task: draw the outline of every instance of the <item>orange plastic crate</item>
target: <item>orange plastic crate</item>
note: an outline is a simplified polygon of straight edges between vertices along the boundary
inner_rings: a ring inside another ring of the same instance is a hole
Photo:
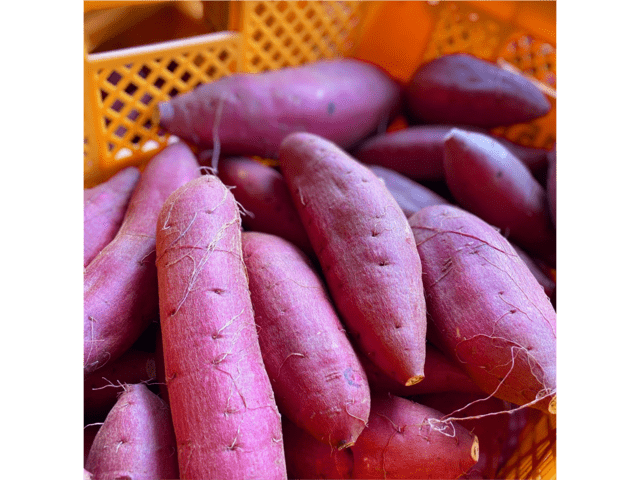
[[[551,148],[556,140],[556,40],[556,1],[521,1],[335,2],[301,1],[294,2],[232,1],[219,2],[175,2],[208,20],[212,33],[105,52],[96,53],[85,29],[84,179],[86,188],[101,182],[128,165],[144,166],[151,157],[171,141],[171,137],[157,127],[152,119],[155,106],[160,102],[203,83],[237,72],[257,73],[340,56],[348,56],[375,63],[399,80],[407,80],[422,62],[448,53],[467,52],[528,76],[548,95],[553,107],[547,115],[530,123],[495,129],[494,132],[523,145]],[[556,478],[556,439],[555,416],[544,415],[540,420],[530,423],[520,437],[516,451],[499,472],[499,478],[519,478],[551,480]],[[105,15],[105,25],[93,26],[93,38],[109,41],[109,31],[122,35],[122,30],[112,27],[126,19],[144,15],[141,9],[156,13],[161,6],[172,2],[136,1],[132,2],[85,2],[85,16],[106,9],[129,8],[116,17]]]

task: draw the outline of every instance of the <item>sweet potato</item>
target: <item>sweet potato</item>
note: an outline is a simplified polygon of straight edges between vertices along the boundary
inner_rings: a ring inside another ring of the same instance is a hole
[[[318,440],[305,430],[297,426],[291,421],[284,417],[282,419],[284,446],[288,477],[292,479],[347,479],[352,478],[353,464],[353,454],[349,448],[338,450]]]
[[[480,448],[477,437],[461,425],[454,422],[449,424],[438,421],[444,416],[441,412],[408,400],[390,395],[372,397],[371,416],[367,427],[362,433],[355,445],[351,447],[354,463],[353,478],[391,479],[395,478],[412,479],[455,479],[468,470],[477,462]]]
[[[308,255],[313,255],[313,251],[306,232],[298,215],[283,177],[277,170],[252,159],[241,157],[223,159],[218,166],[218,176],[225,185],[234,187],[232,191],[235,198],[242,206],[246,213],[242,221],[243,225],[249,230],[277,235],[291,242],[301,249]]]
[[[241,155],[274,158],[281,142],[288,134],[301,131],[311,132],[329,139],[344,148],[349,148],[373,132],[383,129],[400,107],[400,87],[376,66],[352,59],[327,60],[258,74],[233,74],[159,104],[156,116],[161,127],[200,146],[211,148],[218,141],[221,154],[225,156]]]
[[[84,276],[84,371],[86,375],[116,359],[132,345],[157,314],[158,307],[156,271],[154,262],[155,246],[155,225],[161,206],[170,193],[184,183],[200,175],[197,162],[189,148],[184,143],[177,143],[167,147],[155,156],[146,167],[133,193],[122,225],[116,236],[85,269]]]
[[[426,344],[425,377],[421,382],[411,386],[403,385],[387,376],[367,358],[361,355],[359,357],[368,379],[371,390],[380,393],[390,393],[394,395],[405,397],[438,392],[447,392],[484,393],[457,364],[449,359],[432,345]]]
[[[279,156],[282,172],[320,264],[330,292],[343,321],[360,350],[386,373],[403,384],[412,385],[422,380],[424,373],[426,326],[426,314],[419,259],[407,220],[395,199],[373,172],[327,140],[312,134],[298,133],[288,136],[282,143]]]
[[[241,230],[239,210],[230,191],[215,175],[205,175],[188,183],[171,194],[162,208],[157,221],[157,268],[162,341],[167,385],[178,448],[178,459],[181,478],[268,479],[286,479],[286,471],[280,417],[260,352],[246,272],[242,257]]]
[[[84,380],[84,411],[85,421],[94,420],[101,420],[106,416],[117,401],[122,385],[127,384],[134,384],[153,381],[156,377],[156,369],[155,354],[147,352],[130,349],[115,361],[87,376]]]
[[[90,374],[126,352],[150,323],[158,310],[158,288],[154,258],[156,242],[155,224],[162,205],[171,192],[188,181],[200,175],[195,157],[185,144],[177,143],[166,148],[152,159],[146,168],[131,198],[123,224],[115,237],[88,266],[83,278],[82,289],[83,318],[82,322],[84,375]]]
[[[483,134],[453,129],[448,135],[445,141],[445,159],[444,163],[446,182],[453,196],[462,207],[491,224],[503,230],[505,236],[528,252],[552,265],[555,265],[555,232],[547,211],[545,190],[535,179],[519,160],[497,142]]]
[[[107,244],[111,242],[117,233],[122,223],[130,197],[140,177],[140,171],[134,167],[128,167],[119,172],[106,181],[92,188],[84,190],[84,268],[90,263]]]
[[[127,385],[124,391],[112,409],[95,437],[86,462],[86,470],[92,473],[94,480],[111,480],[117,478],[129,478],[155,480],[162,478],[171,479],[178,478],[176,443],[167,405],[143,384]]]
[[[549,166],[546,185],[547,197],[547,201],[550,217],[555,228],[556,224],[556,188],[557,178],[556,155],[556,151],[555,149],[549,153]]]
[[[549,112],[551,108],[550,102],[531,81],[524,77],[501,68],[494,64],[467,54],[462,53],[441,56],[420,66],[410,80],[406,90],[406,105],[410,117],[424,123],[468,125],[485,128],[490,128],[527,122],[542,116]]]
[[[362,142],[354,151],[355,158],[368,165],[377,165],[400,173],[414,180],[444,180],[444,142],[447,135],[455,125],[415,125],[403,129],[374,136]],[[465,126],[458,126],[457,128],[484,134],[489,136],[499,143],[522,161],[533,174],[538,174],[547,168],[548,163],[547,150],[519,145],[505,138],[495,135],[484,129]]]
[[[414,233],[422,263],[423,279],[429,314],[429,340],[451,359],[457,362],[486,393],[518,405],[533,404],[537,408],[555,413],[556,379],[556,314],[542,287],[505,238],[493,227],[474,215],[456,207],[440,205],[425,208],[411,217],[409,221]]]
[[[485,395],[467,394],[456,392],[442,392],[412,397],[412,400],[458,419],[457,422],[477,436],[480,446],[478,462],[459,479],[495,479],[502,460],[502,450],[512,434],[509,428],[510,415],[519,415],[522,411],[515,410],[511,404],[493,397],[489,398]]]
[[[364,427],[369,416],[370,394],[366,375],[336,313],[323,281],[315,271],[308,258],[294,245],[279,237],[257,232],[247,232],[243,234],[243,255],[248,274],[251,296],[263,359],[272,384],[277,404],[283,414],[324,443],[342,449],[353,444]]]
[[[371,165],[370,168],[383,182],[395,199],[405,215],[408,217],[426,206],[438,204],[446,204],[450,203],[446,199],[424,186],[399,173],[381,166]]]

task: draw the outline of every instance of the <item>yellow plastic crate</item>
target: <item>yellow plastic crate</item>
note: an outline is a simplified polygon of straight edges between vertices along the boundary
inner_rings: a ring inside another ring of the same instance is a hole
[[[85,51],[84,170],[85,188],[105,180],[119,170],[130,165],[144,166],[151,157],[172,140],[153,123],[153,110],[158,103],[203,83],[237,72],[260,72],[341,56],[348,56],[375,63],[399,80],[406,81],[422,62],[448,53],[465,52],[493,61],[505,68],[517,71],[535,81],[550,99],[553,108],[547,115],[530,123],[495,129],[494,132],[523,145],[550,148],[556,141],[555,89],[556,85],[555,40],[556,24],[555,1],[535,1],[321,2],[317,1],[275,2],[270,1],[182,2],[133,1],[129,2],[85,2]],[[556,479],[556,439],[555,416],[546,416],[528,425],[518,441],[518,448],[499,473],[499,478]],[[94,52],[96,45],[140,27],[131,20],[154,14],[168,5],[181,8],[211,27],[211,33],[109,51]]]

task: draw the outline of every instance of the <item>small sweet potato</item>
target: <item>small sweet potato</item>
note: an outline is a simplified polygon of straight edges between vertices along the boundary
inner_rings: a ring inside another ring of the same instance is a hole
[[[429,340],[465,370],[474,381],[487,393],[518,405],[531,405],[544,411],[555,413],[556,383],[556,313],[542,287],[506,239],[493,227],[474,215],[454,206],[437,205],[425,208],[411,217],[409,221],[414,233],[422,263],[423,279],[429,314]]]
[[[121,226],[131,195],[140,177],[140,171],[134,167],[128,167],[119,172],[106,181],[92,188],[84,190],[84,268],[88,265],[108,243],[112,241]]]
[[[546,202],[546,192],[520,160],[490,137],[482,134],[453,129],[448,135],[445,141],[445,157],[444,166],[447,186],[458,203],[465,209],[502,230],[505,236],[528,252],[551,265],[555,265],[555,231],[550,219]]]
[[[318,440],[305,430],[297,426],[291,421],[284,417],[282,419],[284,446],[288,477],[292,479],[347,479],[352,478],[353,464],[353,454],[349,448],[338,450]]]
[[[102,420],[108,413],[116,402],[123,384],[134,384],[152,381],[156,379],[156,369],[155,354],[153,353],[130,349],[113,362],[87,376],[84,380],[84,409],[85,421],[92,420]]]
[[[362,352],[390,376],[403,384],[412,385],[422,380],[424,373],[426,334],[426,314],[419,259],[414,239],[404,214],[389,191],[373,172],[326,139],[307,133],[289,135],[282,143],[279,156],[282,172],[319,262],[333,300],[352,338]]]
[[[420,66],[409,81],[406,92],[406,103],[409,114],[412,118],[423,123],[468,125],[485,128],[490,128],[527,122],[544,115],[550,111],[551,105],[549,101],[531,81],[524,77],[501,68],[495,64],[464,53],[441,56]]]
[[[408,217],[426,206],[440,204],[450,204],[447,200],[426,187],[395,171],[376,165],[371,165],[370,168],[383,182],[398,203],[405,215]]]
[[[153,158],[145,168],[130,200],[123,223],[116,236],[85,269],[84,276],[84,371],[86,375],[115,360],[131,346],[157,315],[158,307],[156,268],[154,263],[155,255],[155,224],[164,200],[179,186],[200,175],[198,164],[190,149],[184,143],[176,143],[165,148]]]
[[[481,133],[491,137],[523,162],[533,174],[538,174],[546,169],[548,164],[547,150],[519,145],[505,138],[492,134],[488,130],[466,126],[442,125],[414,125],[403,129],[385,133],[371,137],[362,142],[354,151],[355,158],[368,165],[377,165],[400,173],[414,180],[427,181],[444,179],[444,158],[445,148],[444,143],[448,133],[454,128]]]
[[[324,443],[342,449],[354,443],[367,422],[370,408],[370,393],[366,375],[337,315],[324,283],[306,256],[294,245],[277,236],[256,232],[246,232],[242,234],[243,256],[247,271],[262,355],[274,392],[277,404],[282,413]]]
[[[218,175],[224,184],[233,188],[233,195],[246,212],[242,219],[243,226],[250,230],[277,235],[291,242],[301,249],[308,255],[313,255],[313,251],[306,232],[298,215],[283,177],[277,170],[252,159],[243,157],[234,157],[221,160],[218,166]]]
[[[362,139],[386,126],[400,108],[400,87],[383,71],[374,65],[353,59],[328,60],[256,74],[232,74],[159,104],[157,114],[159,125],[174,134],[208,149],[218,141],[222,156],[242,155],[274,158],[283,139],[291,133],[305,131],[322,136],[344,148],[350,148]]]
[[[261,355],[251,302],[247,275],[242,254],[240,213],[231,192],[215,175],[204,175],[177,189],[165,202],[157,218],[157,270],[162,342],[166,380],[177,441],[180,478],[207,479],[284,479],[286,475],[280,416]]]
[[[167,405],[143,384],[127,385],[95,437],[86,462],[86,470],[92,473],[94,480],[112,480],[118,478],[127,478],[144,480],[171,479],[178,479],[178,469],[175,438]]]
[[[352,478],[389,479],[397,478],[408,479],[455,479],[471,468],[479,459],[479,447],[478,438],[461,425],[455,422],[448,423],[439,421],[444,416],[441,412],[403,398],[388,395],[372,397],[372,407],[369,423],[354,446],[352,448],[354,465]]]

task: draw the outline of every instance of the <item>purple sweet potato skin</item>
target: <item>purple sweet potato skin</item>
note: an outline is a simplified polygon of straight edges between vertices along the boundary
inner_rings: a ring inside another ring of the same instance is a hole
[[[122,170],[106,181],[92,188],[84,190],[84,268],[88,265],[98,254],[116,235],[122,223],[130,197],[140,177],[140,171],[134,167],[129,167]]]
[[[380,393],[389,393],[403,397],[433,393],[444,392],[484,393],[481,389],[475,384],[462,368],[448,358],[431,344],[426,344],[425,377],[421,382],[411,386],[403,385],[387,376],[369,360],[363,356],[359,357],[368,379],[371,390]]]
[[[118,395],[121,391],[120,385],[127,384],[134,384],[156,380],[156,365],[154,353],[130,349],[115,361],[87,376],[84,380],[84,410],[85,420],[89,419],[102,420],[117,401]]]
[[[472,214],[453,206],[428,206],[408,219],[413,229],[422,263],[424,284],[429,314],[429,340],[451,359],[457,362],[486,393],[518,405],[528,404],[540,398],[535,407],[544,410],[551,409],[550,402],[555,406],[556,375],[556,314],[542,287],[505,238],[493,227]]]
[[[242,252],[240,214],[230,190],[215,176],[205,175],[181,187],[167,199],[158,217],[157,230],[157,258],[159,299],[165,373],[178,449],[178,459],[181,478],[270,479],[286,479],[286,473],[280,417],[261,355]]]
[[[445,141],[445,158],[444,163],[446,182],[451,194],[462,207],[502,230],[506,237],[518,244],[526,251],[550,264],[555,266],[555,231],[549,217],[546,202],[546,192],[520,160],[491,138],[482,134],[453,129]]]
[[[403,398],[387,395],[373,397],[370,421],[357,442],[352,448],[354,460],[353,478],[388,479],[396,478],[411,479],[456,479],[476,463],[478,452],[477,438],[460,424],[454,423],[448,426],[440,425],[445,433],[438,431],[436,424],[432,425],[430,421],[442,419],[443,413]]]
[[[243,226],[250,230],[277,235],[291,242],[301,249],[308,255],[313,255],[313,251],[308,237],[296,210],[283,177],[277,170],[252,159],[244,157],[234,157],[221,160],[218,166],[218,175],[224,184],[233,188],[233,195],[247,212],[243,217]]]
[[[284,445],[288,477],[292,479],[347,479],[352,478],[353,464],[353,454],[349,448],[339,450],[319,441],[305,430],[297,426],[291,421],[284,417],[282,419]]]
[[[557,172],[556,161],[557,156],[555,148],[553,151],[549,152],[549,168],[547,178],[547,199],[550,217],[555,228],[556,226],[556,206]]]
[[[155,259],[155,223],[162,204],[172,191],[188,181],[199,176],[198,163],[188,147],[182,143],[176,143],[164,149],[151,160],[145,169],[131,197],[123,223],[116,236],[85,269],[84,276],[84,371],[86,375],[116,359],[129,348],[157,315],[158,305]]]
[[[439,57],[420,66],[410,80],[406,90],[406,103],[409,116],[420,122],[426,123],[467,125],[484,128],[490,128],[527,122],[544,115],[550,111],[551,105],[547,98],[526,78],[503,69],[492,63],[466,54],[452,54]]]
[[[225,77],[160,104],[158,110],[160,125],[171,133],[204,147],[211,148],[216,115],[220,106],[218,136],[222,155],[256,155],[274,159],[281,142],[288,134],[300,131],[312,132],[328,139],[347,149],[375,131],[386,128],[386,124],[400,108],[400,86],[374,65],[352,59],[329,60],[257,74],[236,74]]]
[[[280,151],[281,168],[291,194],[320,264],[328,287],[337,309],[359,349],[386,373],[403,384],[419,381],[424,373],[426,326],[426,313],[421,281],[420,264],[414,240],[406,218],[394,198],[372,171],[348,155],[334,144],[315,135],[300,133],[288,136],[283,142]]]
[[[548,164],[547,150],[519,145],[505,138],[495,135],[484,129],[467,126],[441,125],[415,125],[403,129],[374,136],[362,142],[352,154],[360,161],[368,165],[375,165],[395,171],[404,175],[411,179],[424,181],[443,180],[445,176],[444,172],[445,138],[452,128],[483,133],[490,136],[522,161],[532,173],[537,174],[546,169]]]
[[[440,180],[444,178],[443,162],[444,156],[444,139],[451,130],[451,126],[430,125],[413,127],[386,133],[372,137],[364,141],[354,153],[354,157],[367,165],[377,165],[395,171],[415,180]]]
[[[307,257],[294,245],[279,237],[257,232],[244,232],[243,237],[243,255],[248,274],[251,296],[263,359],[271,381],[277,403],[282,413],[319,440],[334,447],[343,448],[354,443],[364,427],[369,416],[370,406],[370,393],[366,375],[337,315],[324,284]]]
[[[93,473],[93,480],[111,480],[117,478],[129,478],[133,480],[156,480],[161,478],[172,479],[178,478],[178,469],[175,438],[167,405],[143,384],[127,385],[124,391],[110,412],[95,438],[91,447],[85,469]]]
[[[424,186],[399,173],[381,166],[371,165],[370,168],[383,182],[398,203],[404,214],[408,217],[414,213],[427,206],[439,204],[449,204],[448,201],[436,193]]]

